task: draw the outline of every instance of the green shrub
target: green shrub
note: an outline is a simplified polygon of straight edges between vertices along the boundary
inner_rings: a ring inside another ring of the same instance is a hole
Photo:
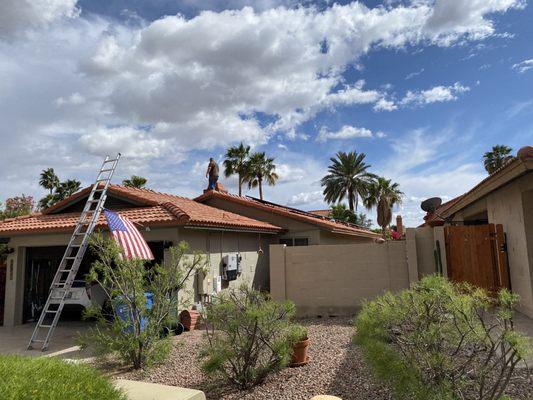
[[[200,355],[204,360],[202,367],[207,374],[222,377],[242,389],[247,389],[262,382],[269,374],[279,370],[289,363],[292,353],[292,346],[297,340],[301,330],[296,330],[290,321],[295,312],[294,304],[290,302],[277,302],[270,300],[263,294],[241,285],[240,288],[222,292],[214,302],[207,307],[205,318],[208,346]]]
[[[5,400],[90,400],[126,400],[125,396],[93,368],[87,365],[68,363],[56,358],[32,358],[16,356],[0,356],[0,399]]]
[[[96,356],[104,360],[109,356],[118,355],[122,361],[137,369],[164,361],[170,352],[171,344],[169,339],[163,334],[165,326],[177,319],[178,310],[183,304],[184,296],[177,296],[194,272],[204,266],[204,258],[201,254],[187,255],[189,247],[187,243],[181,241],[178,246],[170,248],[170,260],[164,265],[157,265],[147,268],[143,260],[135,259],[131,260],[121,257],[121,250],[114,241],[95,235],[91,241],[92,248],[100,259],[93,264],[86,280],[97,282],[104,288],[111,303],[110,310],[95,308],[87,310],[86,317],[95,317],[98,325],[79,338],[79,343],[84,347],[90,347]],[[153,304],[150,310],[147,306],[145,292],[150,292],[153,296]],[[122,319],[118,311],[120,307],[125,307],[127,318]]]
[[[503,289],[496,298],[489,297],[484,290],[463,284],[454,284],[441,277],[433,276],[425,278],[410,289],[396,294],[388,293],[365,305],[356,320],[356,341],[362,346],[364,353],[377,375],[389,383],[400,398],[417,399],[465,399],[494,400],[501,399],[516,366],[524,357],[528,349],[527,339],[513,329],[512,313],[518,297]]]

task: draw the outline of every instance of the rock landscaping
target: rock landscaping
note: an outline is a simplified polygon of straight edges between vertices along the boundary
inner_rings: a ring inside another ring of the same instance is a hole
[[[337,396],[345,400],[390,400],[394,397],[389,389],[375,380],[370,369],[366,364],[360,348],[352,342],[354,329],[350,319],[337,317],[309,319],[298,321],[307,328],[311,344],[309,348],[310,361],[307,365],[296,368],[287,368],[276,374],[269,376],[264,383],[255,387],[249,391],[240,391],[233,386],[212,380],[203,374],[200,368],[198,354],[205,345],[204,332],[200,330],[195,330],[173,338],[174,344],[170,359],[160,366],[144,371],[129,371],[120,374],[121,378],[185,387],[204,391],[208,399],[219,399],[223,400],[244,399],[265,400],[269,399],[308,400],[317,395],[325,394]],[[525,400],[530,398],[530,388],[523,369],[518,369],[508,388],[508,394],[515,400]]]

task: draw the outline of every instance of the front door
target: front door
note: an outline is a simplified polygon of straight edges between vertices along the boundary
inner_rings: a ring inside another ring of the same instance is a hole
[[[510,288],[509,270],[507,263],[507,253],[505,237],[502,225],[488,224],[484,225],[464,226],[445,226],[446,249],[448,278],[458,282],[466,282],[494,292],[502,288]]]

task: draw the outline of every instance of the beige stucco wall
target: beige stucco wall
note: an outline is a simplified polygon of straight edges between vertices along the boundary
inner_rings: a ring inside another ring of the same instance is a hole
[[[409,286],[409,270],[407,260],[406,241],[390,241],[382,244],[373,243],[340,245],[319,245],[304,247],[289,247],[282,245],[271,245],[270,250],[270,264],[271,296],[277,300],[289,299],[295,302],[299,316],[334,315],[353,315],[361,305],[363,300],[372,298],[388,290],[396,291]]]
[[[502,224],[507,240],[508,256],[512,290],[521,296],[520,310],[533,318],[533,264],[530,258],[532,241],[531,237],[533,226],[530,212],[532,198],[530,194],[533,189],[533,174],[528,174],[519,178],[472,204],[455,214],[454,220],[461,221],[486,209],[489,223]]]
[[[229,286],[234,286],[244,282],[263,290],[269,288],[268,258],[269,246],[273,239],[272,235],[241,232],[227,232],[181,228],[166,228],[164,229],[153,229],[148,232],[142,232],[147,241],[171,241],[175,244],[182,240],[189,242],[191,253],[196,250],[205,253],[208,267],[208,271],[205,277],[192,276],[188,281],[186,291],[189,299],[197,302],[200,298],[199,293],[212,294],[214,277],[222,274],[221,261],[223,256],[235,252],[240,252],[242,259],[242,273],[236,281],[230,282]],[[9,243],[9,247],[14,248],[15,252],[9,255],[7,261],[6,299],[5,303],[4,326],[11,326],[22,323],[22,310],[24,290],[26,247],[66,246],[70,238],[68,234],[42,234],[36,235],[13,236]],[[169,257],[167,251],[165,258]]]

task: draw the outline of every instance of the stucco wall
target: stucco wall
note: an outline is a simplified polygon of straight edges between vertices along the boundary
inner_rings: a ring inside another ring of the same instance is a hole
[[[205,277],[192,276],[187,283],[188,298],[192,301],[199,301],[199,293],[209,294],[213,293],[213,282],[215,276],[221,275],[221,260],[224,255],[234,252],[240,252],[242,259],[242,275],[235,281],[230,282],[230,287],[245,282],[259,289],[268,289],[269,285],[268,260],[269,245],[274,238],[270,235],[261,235],[254,233],[245,233],[227,232],[180,228],[167,228],[165,229],[153,229],[148,232],[142,232],[147,241],[171,241],[175,244],[182,240],[189,242],[191,254],[195,249],[206,254],[209,270]],[[71,235],[61,234],[43,234],[36,235],[13,236],[9,243],[9,247],[14,248],[15,252],[8,256],[7,265],[6,295],[4,321],[4,326],[11,326],[22,323],[22,309],[24,293],[26,247],[66,246]],[[165,258],[169,257],[167,251]]]
[[[270,253],[271,296],[278,300],[289,299],[295,302],[299,316],[334,315],[353,315],[360,306],[362,301],[376,296],[388,290],[400,290],[409,286],[409,270],[407,260],[406,241],[390,241],[382,244],[370,243],[361,244],[296,247],[287,247],[283,245],[271,245]]]

